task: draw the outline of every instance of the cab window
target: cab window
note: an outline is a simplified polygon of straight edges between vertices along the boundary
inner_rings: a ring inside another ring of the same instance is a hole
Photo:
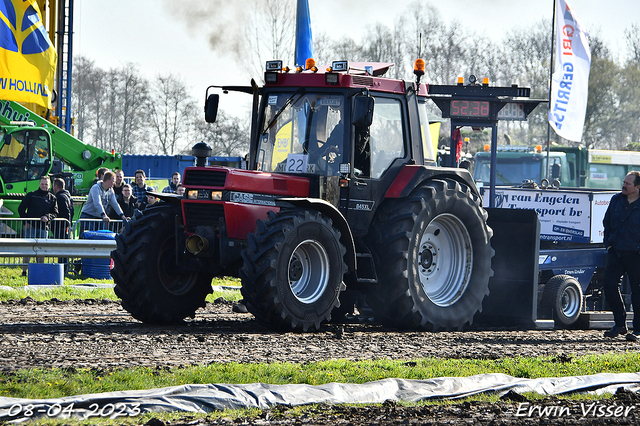
[[[373,120],[370,130],[371,162],[371,177],[378,180],[396,158],[403,158],[405,153],[404,146],[404,133],[403,129],[401,105],[399,100],[386,98],[376,97]]]

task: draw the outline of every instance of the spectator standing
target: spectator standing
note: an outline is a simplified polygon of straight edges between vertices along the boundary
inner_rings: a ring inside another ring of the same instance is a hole
[[[103,180],[103,177],[106,171],[109,171],[109,169],[105,167],[100,167],[96,172],[96,177],[93,182],[92,185],[92,186],[99,182]]]
[[[107,206],[111,206],[121,220],[127,220],[118,203],[112,188],[115,182],[115,176],[113,172],[107,171],[104,175],[103,180],[94,185],[90,190],[86,202],[81,211],[80,219],[101,219],[106,225],[111,221],[105,210]],[[90,227],[81,222],[80,231],[80,236],[88,228],[94,230],[94,227]]]
[[[53,184],[53,189],[57,201],[58,213],[57,217],[60,219],[66,219],[68,222],[58,221],[54,221],[54,225],[53,232],[54,238],[60,239],[64,239],[68,238],[70,227],[73,220],[74,210],[72,197],[68,190],[65,189],[65,181],[60,178],[55,178]]]
[[[118,169],[119,170],[115,170],[115,182],[113,188],[114,193],[118,196],[122,193],[123,186],[125,182],[124,181],[124,173],[122,170]]]
[[[161,191],[164,193],[176,193],[178,185],[180,185],[181,181],[181,176],[179,172],[174,172],[172,175],[170,184]]]
[[[122,188],[122,193],[117,198],[118,203],[120,206],[126,218],[134,217],[135,212],[137,209],[138,201],[136,197],[132,196],[132,190],[131,185],[125,183]]]
[[[57,202],[58,210],[58,219],[65,219],[63,220],[54,221],[53,236],[57,239],[69,239],[71,225],[73,221],[74,212],[73,201],[68,190],[65,189],[65,181],[60,178],[55,178],[53,182],[53,188]],[[67,258],[58,258],[58,262],[64,265],[65,273],[67,270]]]
[[[141,210],[143,209],[146,203],[146,195],[147,191],[151,191],[154,189],[145,184],[146,177],[145,172],[139,168],[135,173],[135,185],[132,185],[132,194],[138,201],[138,209]]]
[[[640,200],[640,171],[630,171],[624,179],[621,192],[612,197],[603,220],[604,232],[604,244],[608,251],[607,264],[604,276],[604,295],[611,308],[615,323],[614,327],[604,333],[605,337],[613,338],[627,333],[626,320],[626,311],[620,292],[620,281],[625,272],[628,277],[631,290],[631,300],[635,314],[640,312]],[[636,341],[640,335],[640,315],[636,314],[633,321],[634,332],[625,336],[628,341]]]
[[[183,196],[185,192],[185,189],[183,185],[182,184],[178,184],[177,186],[176,193],[178,195]]]
[[[39,189],[31,192],[27,193],[18,208],[18,212],[21,218],[32,218],[37,220],[23,222],[23,237],[44,239],[48,237],[48,233],[49,225],[58,214],[57,202],[54,194],[49,191],[51,183],[49,176],[41,175],[39,182]],[[23,270],[22,275],[26,276],[30,257],[23,257]],[[38,255],[37,262],[44,263],[44,257]]]

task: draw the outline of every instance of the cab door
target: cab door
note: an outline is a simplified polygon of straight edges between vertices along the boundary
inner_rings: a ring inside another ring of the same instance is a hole
[[[372,125],[367,129],[354,128],[353,161],[353,175],[349,185],[349,195],[347,219],[351,226],[354,237],[363,236],[367,233],[375,212],[384,198],[385,192],[396,176],[400,168],[405,164],[408,154],[406,146],[406,124],[403,119],[405,115],[403,110],[406,106],[397,98],[378,95],[374,96],[375,104]]]

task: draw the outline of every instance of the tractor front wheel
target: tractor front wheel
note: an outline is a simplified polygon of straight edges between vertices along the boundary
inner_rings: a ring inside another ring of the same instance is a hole
[[[206,295],[212,292],[211,282],[213,277],[203,272],[185,270],[176,260],[176,243],[175,238],[176,212],[172,206],[161,205],[144,211],[130,222],[123,232],[116,236],[117,247],[111,254],[114,265],[111,274],[116,285],[115,294],[122,299],[122,306],[135,318],[145,323],[158,324],[180,323],[185,317],[194,317],[197,309],[205,306]]]
[[[346,249],[340,242],[340,233],[333,225],[331,220],[318,212],[298,209],[270,213],[266,221],[258,223],[258,229],[249,236],[249,247],[242,252],[244,264],[240,272],[242,283],[242,294],[246,307],[258,320],[275,329],[306,331],[318,329],[322,321],[329,321],[332,309],[339,305],[339,294],[345,287],[342,280],[347,267],[343,259]]]

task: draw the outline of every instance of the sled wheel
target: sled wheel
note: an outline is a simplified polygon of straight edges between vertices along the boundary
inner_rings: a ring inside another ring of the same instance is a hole
[[[583,295],[581,287],[578,281],[573,277],[569,275],[556,275],[547,282],[544,288],[541,303],[541,310],[547,314],[551,313],[552,317],[557,325],[561,327],[567,327],[573,325],[578,319],[582,310],[583,304]]]

